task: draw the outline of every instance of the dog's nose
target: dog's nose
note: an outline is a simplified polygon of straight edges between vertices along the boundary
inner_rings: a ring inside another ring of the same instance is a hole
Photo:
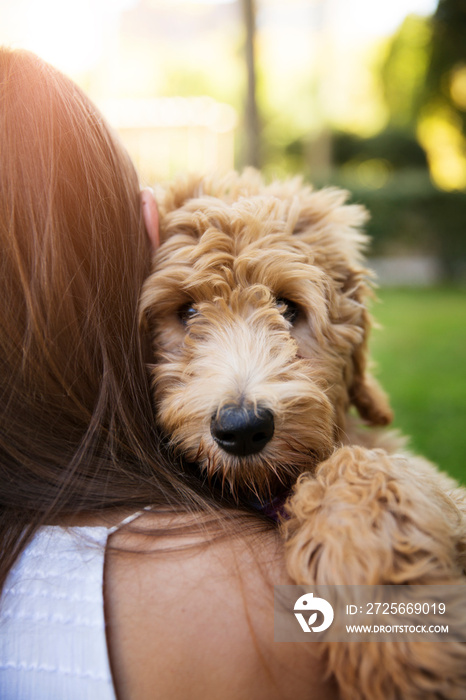
[[[237,456],[246,456],[259,453],[271,439],[274,432],[274,418],[272,412],[265,408],[241,405],[227,404],[211,420],[211,433],[214,439],[221,448],[230,454]]]

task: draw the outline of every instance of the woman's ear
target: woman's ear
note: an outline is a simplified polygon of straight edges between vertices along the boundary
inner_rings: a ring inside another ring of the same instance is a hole
[[[154,253],[158,248],[160,243],[159,232],[159,218],[157,204],[152,189],[146,188],[141,191],[141,201],[146,231]]]

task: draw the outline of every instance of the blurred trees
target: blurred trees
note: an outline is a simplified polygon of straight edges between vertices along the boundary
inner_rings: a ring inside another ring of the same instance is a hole
[[[386,57],[381,69],[381,80],[383,88],[384,99],[388,114],[388,125],[415,134],[417,121],[422,104],[425,99],[425,82],[430,59],[432,34],[431,19],[412,15],[407,17],[390,42]]]
[[[387,115],[387,124],[385,132],[361,145],[360,159],[364,157],[383,158],[395,170],[401,167],[414,168],[429,166],[433,182],[443,190],[466,190],[466,0],[440,0],[437,10],[431,18],[408,16],[394,36],[389,46],[385,60],[381,67],[380,76]],[[426,153],[428,163],[423,163],[419,152],[422,147]]]
[[[349,133],[335,132],[333,136],[334,181],[347,186],[353,191],[355,199],[365,204],[372,213],[369,231],[373,239],[373,252],[377,254],[396,254],[422,253],[435,256],[441,261],[445,278],[465,281],[466,272],[466,0],[441,0],[432,18],[407,17],[388,45],[385,59],[380,68],[380,77],[386,110],[386,128],[368,139]]]
[[[428,152],[431,171],[435,182],[444,189],[451,190],[458,189],[466,192],[466,0],[440,0],[437,10],[431,21],[430,59],[425,82],[422,109],[419,121],[419,137]]]
[[[431,21],[432,32],[431,43],[431,57],[426,80],[425,93],[427,101],[443,107],[450,111],[461,125],[462,132],[466,135],[466,0],[439,0],[438,8]]]

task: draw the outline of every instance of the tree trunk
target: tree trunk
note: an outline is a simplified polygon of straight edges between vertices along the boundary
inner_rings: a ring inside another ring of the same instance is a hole
[[[247,92],[245,116],[245,164],[260,168],[260,133],[256,94],[255,42],[256,24],[256,5],[255,0],[241,0],[246,35],[245,48],[245,52],[247,72]]]

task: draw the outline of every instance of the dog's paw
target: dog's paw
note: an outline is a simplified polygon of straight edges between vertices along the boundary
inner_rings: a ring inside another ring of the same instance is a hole
[[[463,569],[466,540],[465,492],[423,460],[359,447],[340,448],[312,474],[302,475],[286,506],[289,517],[282,525],[286,539],[288,571],[295,582],[301,585],[414,584],[464,583]],[[455,639],[442,644],[416,641],[325,643],[323,651],[329,673],[335,677],[342,700],[461,700],[466,686],[466,645]]]
[[[461,579],[463,572],[463,559],[466,540],[466,513],[460,508],[464,492],[454,489],[454,484],[421,459],[389,454],[382,450],[353,446],[340,448],[312,474],[302,475],[285,507],[290,518],[283,524],[286,542],[289,574],[297,584],[365,584],[452,583]]]

